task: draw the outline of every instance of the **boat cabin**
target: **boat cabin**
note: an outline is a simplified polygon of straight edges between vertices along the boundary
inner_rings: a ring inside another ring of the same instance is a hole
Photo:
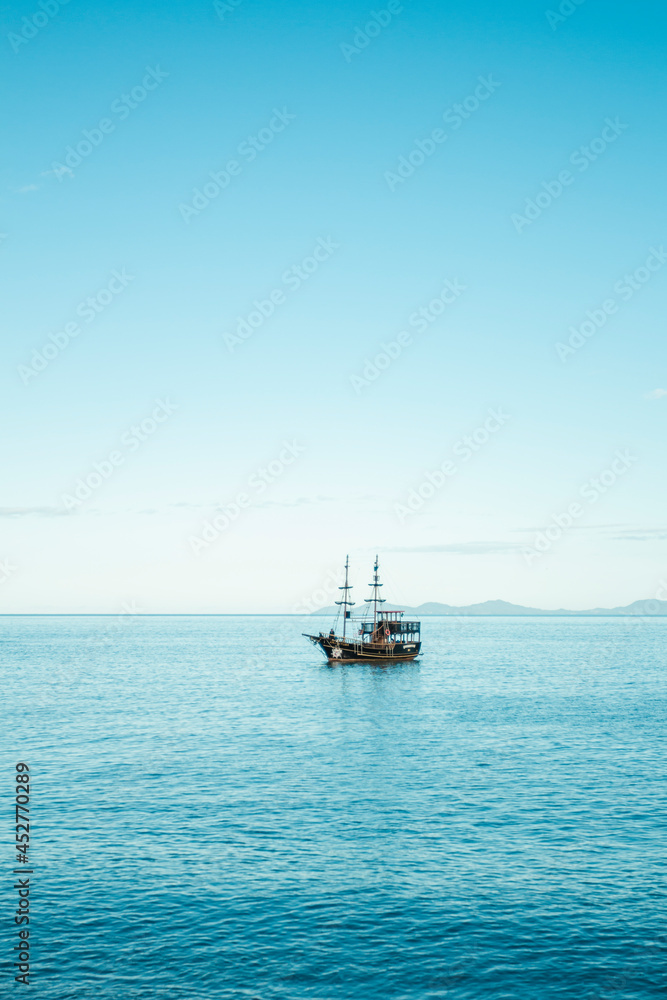
[[[404,611],[378,612],[377,622],[370,621],[361,623],[360,633],[363,641],[379,641],[402,642],[420,641],[420,622],[412,621],[402,621]]]

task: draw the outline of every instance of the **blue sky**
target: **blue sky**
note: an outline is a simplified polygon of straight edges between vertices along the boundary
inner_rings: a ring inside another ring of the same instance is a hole
[[[349,550],[357,581],[366,584],[374,551],[379,551],[396,601],[465,604],[495,597],[543,607],[591,607],[655,596],[667,574],[664,440],[667,387],[662,306],[667,279],[664,110],[666,11],[659,4],[623,4],[526,2],[377,4],[170,3],[46,4],[25,0],[3,7],[0,64],[6,149],[1,175],[3,496],[0,514],[1,606],[6,611],[116,612],[129,603],[146,612],[278,612],[308,606]],[[425,485],[448,459],[456,467],[433,492]],[[492,433],[483,426],[498,409],[506,416]],[[558,534],[571,503],[582,508]],[[466,459],[465,435],[479,440]],[[228,172],[222,191],[210,178]]]

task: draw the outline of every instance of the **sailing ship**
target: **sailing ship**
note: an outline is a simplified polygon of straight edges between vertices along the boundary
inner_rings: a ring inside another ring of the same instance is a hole
[[[334,602],[340,608],[330,632],[313,635],[303,633],[313,644],[319,646],[329,662],[372,662],[389,663],[414,660],[421,650],[420,622],[404,620],[405,612],[400,610],[382,611],[382,605],[387,602],[380,596],[379,563],[376,554],[370,596],[365,601],[366,607],[358,618],[353,618],[350,609],[356,604],[348,598],[352,587],[349,583],[349,556],[345,560],[345,584],[339,588],[343,593],[343,600]],[[342,614],[342,633],[337,632]]]

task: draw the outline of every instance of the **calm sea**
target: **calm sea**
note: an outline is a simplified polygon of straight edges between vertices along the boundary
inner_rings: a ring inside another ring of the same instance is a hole
[[[15,761],[25,760],[31,768],[33,998],[224,1000],[504,1000],[630,1000],[665,995],[667,946],[665,777],[667,620],[535,618],[426,619],[421,661],[389,668],[360,665],[330,667],[300,633],[324,620],[268,617],[0,617],[4,749],[1,785],[5,929],[12,929],[13,822],[10,811]],[[0,956],[7,991],[24,989],[12,980],[10,939]]]

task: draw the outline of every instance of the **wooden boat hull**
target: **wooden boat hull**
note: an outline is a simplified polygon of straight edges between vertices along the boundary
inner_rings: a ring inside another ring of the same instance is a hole
[[[382,663],[405,662],[413,660],[420,654],[421,642],[395,643],[366,643],[345,641],[338,637],[332,637],[325,635],[312,636],[304,633],[314,644],[318,645],[330,663],[351,662],[369,662]]]

